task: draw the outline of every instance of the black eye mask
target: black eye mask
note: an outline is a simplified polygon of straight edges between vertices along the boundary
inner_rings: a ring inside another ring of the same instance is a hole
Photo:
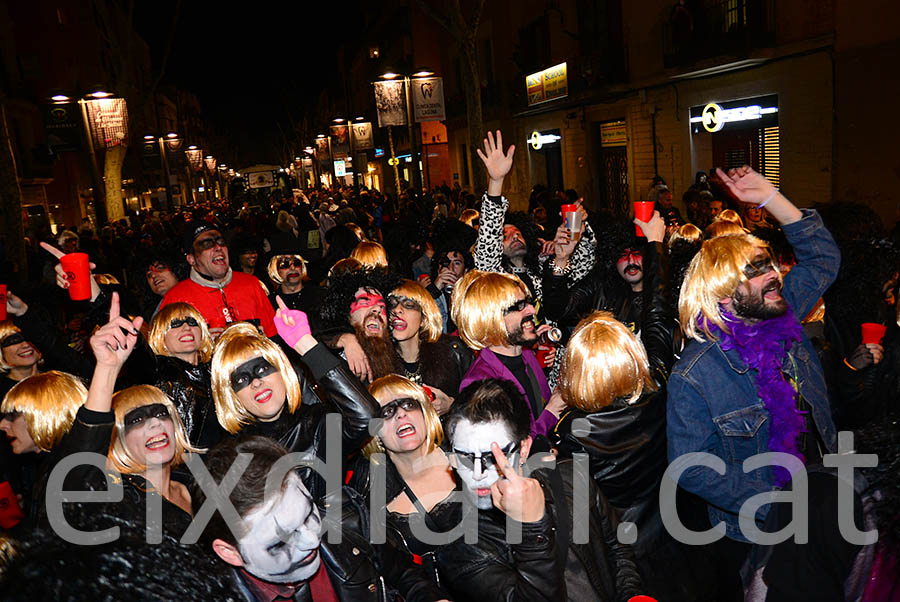
[[[254,379],[258,378],[262,378],[277,371],[277,369],[264,358],[258,357],[243,363],[233,370],[230,376],[230,381],[234,391],[238,392],[251,384]]]
[[[22,333],[17,332],[7,336],[0,341],[0,347],[7,347],[15,345],[26,341]]]
[[[165,405],[157,403],[142,406],[129,411],[124,417],[123,421],[126,432],[139,427],[147,420],[154,417],[160,420],[172,420],[169,412]]]

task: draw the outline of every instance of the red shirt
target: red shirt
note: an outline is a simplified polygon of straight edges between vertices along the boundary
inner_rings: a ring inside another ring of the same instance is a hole
[[[176,302],[188,303],[200,312],[210,328],[224,328],[233,322],[254,319],[259,320],[261,326],[267,336],[272,337],[277,334],[274,322],[274,310],[259,279],[252,275],[241,272],[233,271],[231,281],[222,289],[200,285],[189,278],[178,283],[165,295],[160,307]]]

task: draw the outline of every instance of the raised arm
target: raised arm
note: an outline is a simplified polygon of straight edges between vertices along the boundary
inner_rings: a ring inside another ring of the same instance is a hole
[[[109,313],[109,321],[95,332],[89,341],[96,360],[96,364],[90,386],[87,401],[84,407],[89,410],[97,412],[110,412],[116,379],[123,365],[136,346],[140,328],[143,323],[143,317],[137,317],[133,321],[120,316],[119,299],[118,293],[113,293]]]
[[[498,129],[496,139],[490,131],[484,141],[484,152],[479,149],[475,150],[488,171],[489,181],[486,194],[482,202],[481,219],[481,226],[478,231],[474,254],[475,268],[484,271],[499,271],[503,250],[503,224],[509,201],[501,197],[504,178],[511,169],[515,146],[511,145],[504,155],[502,148],[502,134]]]

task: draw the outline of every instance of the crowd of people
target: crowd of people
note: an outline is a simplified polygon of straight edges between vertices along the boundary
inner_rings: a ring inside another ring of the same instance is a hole
[[[512,211],[502,189],[516,151],[491,132],[478,154],[490,179],[481,200],[459,189],[403,190],[395,200],[371,189],[308,189],[266,208],[224,201],[131,216],[101,229],[33,227],[28,233],[29,267],[6,293],[6,321],[0,322],[0,432],[0,595],[4,599],[410,600],[663,601],[900,600],[900,478],[900,326],[897,251],[877,215],[863,205],[841,202],[802,210],[750,166],[699,175],[684,195],[684,218],[664,180],[654,179],[649,194],[656,207],[648,221],[590,208],[576,192],[534,188],[527,212]],[[90,299],[71,302],[60,257],[79,250],[90,255]]]

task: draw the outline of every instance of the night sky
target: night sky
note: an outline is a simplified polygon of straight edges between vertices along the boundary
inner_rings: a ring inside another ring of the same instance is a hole
[[[173,46],[163,81],[194,92],[199,97],[209,129],[239,143],[240,164],[277,163],[282,140],[278,127],[290,130],[290,117],[299,118],[305,106],[315,102],[322,88],[335,79],[337,65],[336,50],[345,38],[356,34],[364,19],[350,17],[358,14],[360,3],[356,1],[328,2],[297,1],[293,2],[249,2],[237,5],[241,9],[227,8],[228,4],[182,0]],[[154,70],[158,72],[176,7],[175,0],[158,0],[154,2],[138,2],[134,26],[150,46]]]

